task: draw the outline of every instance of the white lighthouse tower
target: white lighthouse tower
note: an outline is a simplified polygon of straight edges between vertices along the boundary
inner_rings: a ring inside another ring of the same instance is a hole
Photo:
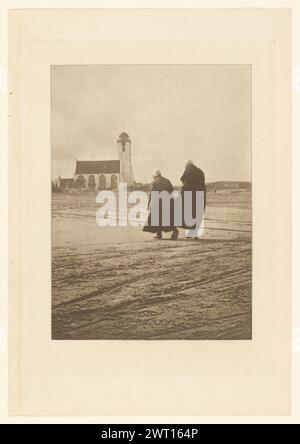
[[[127,183],[127,186],[130,187],[134,185],[133,172],[131,162],[131,140],[128,134],[124,131],[122,131],[118,138],[117,142],[118,148],[118,158],[120,161],[120,178],[123,183]]]

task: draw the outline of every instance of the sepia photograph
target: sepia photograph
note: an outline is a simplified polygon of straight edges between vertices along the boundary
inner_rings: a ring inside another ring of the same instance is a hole
[[[297,87],[297,73],[292,74],[294,8],[213,7],[208,4],[202,8],[174,7],[90,7],[84,4],[80,8],[11,9],[7,14],[8,46],[7,125],[8,156],[7,187],[7,291],[7,345],[3,368],[7,381],[2,404],[10,422],[14,418],[67,422],[98,423],[96,434],[104,439],[122,437],[191,437],[192,431],[181,422],[190,421],[197,437],[197,422],[260,422],[264,420],[290,422],[295,418],[294,379],[297,341],[293,308],[292,255],[294,245],[292,233],[293,107],[293,88]],[[173,430],[153,426],[172,419],[179,424]],[[130,420],[143,428],[124,427]]]
[[[52,340],[252,340],[252,217],[251,170],[252,66],[246,64],[142,65],[51,65],[51,239],[52,261],[51,268]]]

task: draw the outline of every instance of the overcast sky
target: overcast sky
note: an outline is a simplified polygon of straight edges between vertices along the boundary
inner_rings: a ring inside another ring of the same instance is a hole
[[[123,126],[132,139],[132,160],[134,179],[138,182],[151,182],[151,171],[158,167],[175,184],[179,184],[185,159],[189,157],[204,171],[207,181],[228,180],[251,180],[251,65],[93,65],[78,65],[76,66],[53,66],[51,72],[51,104],[52,176],[73,177],[75,166],[75,160],[101,160],[117,158],[117,138]]]

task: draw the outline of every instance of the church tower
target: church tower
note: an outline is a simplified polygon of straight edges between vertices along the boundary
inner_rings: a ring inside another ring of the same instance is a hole
[[[120,169],[121,181],[127,184],[128,188],[134,185],[133,174],[131,162],[131,140],[128,134],[123,131],[119,136],[117,141],[118,149],[118,158],[120,161]]]

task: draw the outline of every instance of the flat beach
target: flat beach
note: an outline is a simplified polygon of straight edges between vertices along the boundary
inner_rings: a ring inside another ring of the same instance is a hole
[[[52,194],[52,339],[90,339],[198,340],[252,339],[252,312],[251,297],[252,285],[251,270],[252,256],[251,233],[251,190],[220,190],[216,192],[208,192],[203,236],[197,241],[184,240],[184,230],[180,230],[179,240],[169,241],[170,233],[165,233],[162,241],[153,241],[153,235],[142,232],[142,227],[99,227],[96,223],[96,212],[100,205],[96,203],[96,192],[65,192]]]

